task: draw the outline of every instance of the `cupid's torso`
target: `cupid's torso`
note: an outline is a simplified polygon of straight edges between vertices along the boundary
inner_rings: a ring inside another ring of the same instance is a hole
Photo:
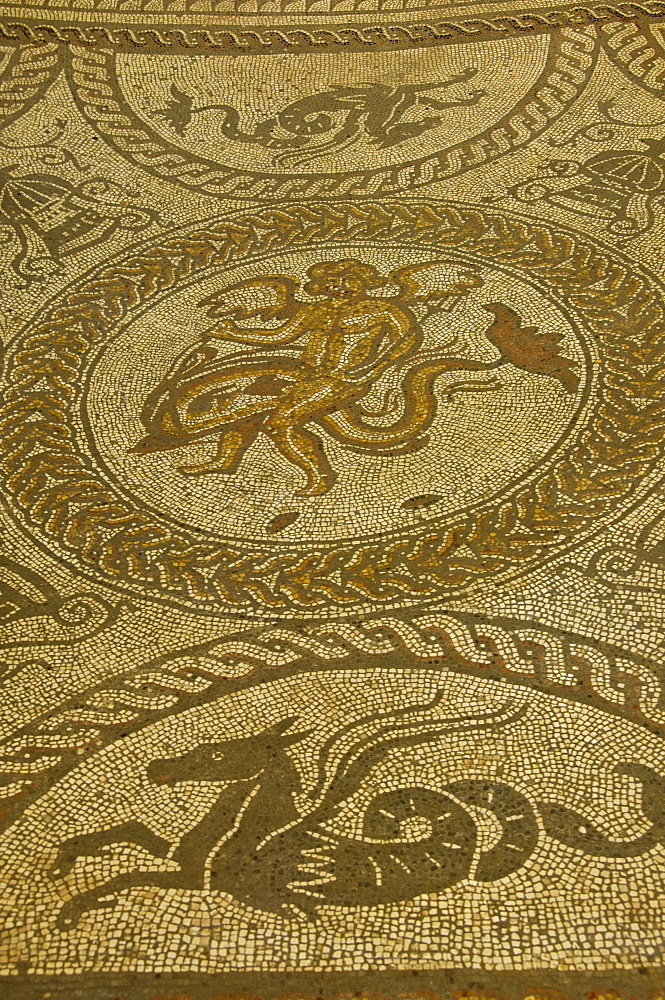
[[[356,381],[381,371],[413,347],[418,333],[414,320],[409,313],[395,304],[369,298],[351,303],[340,304],[329,302],[308,306],[303,317],[308,339],[300,359],[302,364],[319,375],[328,374],[344,380]]]

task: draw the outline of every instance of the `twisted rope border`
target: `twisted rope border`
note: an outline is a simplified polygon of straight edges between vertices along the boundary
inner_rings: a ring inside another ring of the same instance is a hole
[[[660,668],[609,644],[534,623],[448,611],[419,615],[406,622],[387,615],[358,624],[338,623],[300,627],[269,627],[256,634],[214,640],[160,657],[101,684],[28,725],[0,745],[0,828],[4,827],[86,754],[92,754],[117,738],[119,731],[135,730],[167,716],[225,695],[233,683],[263,671],[267,681],[270,672],[314,664],[345,667],[351,657],[363,656],[377,662],[401,651],[424,665],[445,661],[444,669],[509,681],[592,705],[665,735],[665,691]]]
[[[648,3],[615,3],[567,6],[559,9],[524,11],[518,14],[425,21],[412,20],[354,24],[349,18],[334,25],[291,24],[276,22],[268,27],[261,25],[247,29],[233,23],[183,26],[182,22],[156,26],[137,20],[129,25],[109,24],[88,25],[84,22],[55,20],[49,23],[43,16],[0,17],[0,38],[10,43],[37,44],[48,42],[122,51],[227,52],[250,54],[308,51],[379,51],[388,49],[431,46],[462,41],[517,36],[530,32],[554,31],[564,27],[600,24],[610,20],[657,20],[665,17],[665,3],[661,0]]]

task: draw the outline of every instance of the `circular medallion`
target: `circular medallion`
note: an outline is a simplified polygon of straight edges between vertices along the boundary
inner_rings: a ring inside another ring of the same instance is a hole
[[[403,249],[373,244],[345,244],[341,260],[337,246],[267,256],[256,263],[198,279],[126,323],[89,369],[81,426],[99,463],[129,498],[136,498],[175,526],[186,523],[204,535],[250,542],[276,535],[288,542],[328,542],[398,532],[493,498],[531,475],[566,437],[584,412],[585,391],[578,373],[588,367],[583,344],[568,318],[537,289],[500,268],[480,265],[465,255]],[[527,371],[509,363],[492,340],[505,324],[508,337],[529,337],[527,323],[539,323],[539,335],[559,344],[560,377]],[[292,281],[297,290],[289,320],[239,323],[224,317],[273,304]],[[343,281],[363,283],[366,270],[370,283],[356,298],[335,298]],[[509,279],[511,314],[496,319],[497,304]],[[311,274],[322,271],[321,289],[312,290]],[[410,271],[400,286],[400,271]]]
[[[445,203],[396,203],[292,206],[210,223],[169,238],[80,282],[28,330],[11,359],[3,441],[6,481],[13,509],[27,529],[100,580],[193,606],[265,613],[409,604],[519,572],[577,540],[631,496],[659,456],[657,446],[644,432],[644,418],[653,429],[659,416],[649,365],[635,365],[642,352],[651,363],[652,333],[662,314],[658,291],[603,251],[520,219]]]

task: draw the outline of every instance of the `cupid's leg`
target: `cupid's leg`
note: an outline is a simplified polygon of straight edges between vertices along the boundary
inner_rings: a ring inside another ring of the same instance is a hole
[[[345,391],[330,380],[321,378],[303,383],[292,391],[283,399],[264,425],[262,430],[271,438],[282,455],[307,474],[306,486],[295,492],[296,496],[311,496],[324,494],[332,488],[337,477],[331,467],[319,438],[314,434],[304,429],[305,422],[329,407],[337,408]]]
[[[273,408],[276,398],[288,391],[294,383],[293,363],[278,359],[260,360],[251,362],[245,361],[220,365],[219,369],[197,377],[176,388],[173,394],[173,402],[182,428],[185,433],[199,433],[206,430],[221,429]],[[273,392],[253,391],[253,386],[271,378],[277,382]]]
[[[206,387],[206,391],[177,402],[177,409],[181,424],[185,432],[196,433],[205,430],[219,428],[254,416],[271,408],[273,401],[265,397],[257,398],[247,395],[241,390],[237,390],[227,396],[218,395]]]
[[[230,473],[236,472],[247,449],[254,439],[266,415],[260,415],[249,419],[227,430],[220,436],[215,456],[209,461],[197,464],[180,466],[180,471],[186,474],[198,474],[210,471]]]

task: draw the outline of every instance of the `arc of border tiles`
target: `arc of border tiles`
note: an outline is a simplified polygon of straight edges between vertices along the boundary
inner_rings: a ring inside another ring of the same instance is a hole
[[[641,88],[652,94],[661,97],[665,96],[665,47],[654,35],[647,25],[614,21],[601,26],[601,44],[611,62]]]
[[[408,623],[387,615],[362,624],[340,623],[296,629],[269,627],[251,639],[220,639],[199,652],[174,653],[171,659],[154,667],[145,664],[82,696],[77,706],[58,709],[0,744],[1,766],[5,780],[0,791],[0,810],[29,789],[32,783],[15,779],[44,776],[55,770],[68,752],[74,761],[82,749],[104,745],[120,725],[146,725],[154,718],[190,707],[192,697],[202,696],[219,680],[250,675],[262,667],[273,670],[293,666],[309,657],[330,664],[343,662],[356,652],[379,660],[402,649],[426,663],[451,655],[475,669],[500,668],[500,675],[544,684],[563,696],[585,690],[610,708],[622,708],[629,717],[665,730],[663,687],[658,670],[617,650],[601,649],[593,640],[558,632],[531,622],[469,621],[469,615],[451,611],[417,616]],[[30,753],[28,763],[21,754]]]
[[[0,76],[0,128],[4,128],[22,116],[43,97],[60,73],[63,66],[61,48],[58,44],[47,44],[39,47],[29,46],[19,47],[12,53]]]
[[[0,38],[10,43],[31,44],[49,42],[119,51],[196,52],[228,52],[238,54],[262,54],[305,51],[366,51],[433,46],[467,40],[522,36],[526,33],[548,31],[572,26],[595,25],[611,20],[655,20],[665,17],[665,3],[661,0],[652,1],[563,6],[558,9],[523,10],[518,13],[471,17],[450,17],[445,20],[415,20],[325,24],[320,25],[287,23],[245,28],[239,23],[213,23],[205,26],[176,23],[156,26],[142,23],[139,17],[128,24],[95,24],[57,19],[49,22],[35,10],[35,16],[0,16]]]

